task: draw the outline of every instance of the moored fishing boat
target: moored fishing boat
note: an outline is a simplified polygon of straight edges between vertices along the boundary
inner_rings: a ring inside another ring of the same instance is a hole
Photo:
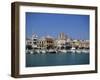
[[[72,47],[71,50],[72,53],[75,53],[76,51],[75,47]]]
[[[52,49],[51,49],[46,52],[50,53],[57,53],[57,51]]]
[[[67,50],[64,49],[60,51],[63,53],[67,53]]]
[[[45,54],[46,52],[46,50],[41,50],[41,53]]]

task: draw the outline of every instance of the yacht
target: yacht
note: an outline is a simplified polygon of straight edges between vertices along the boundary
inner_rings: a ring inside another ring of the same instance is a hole
[[[41,51],[43,54],[46,53],[46,50],[41,50]]]
[[[72,47],[71,50],[72,53],[75,53],[76,52],[76,48],[74,47]]]
[[[28,51],[31,53],[29,54],[33,54],[33,51],[32,50]]]
[[[41,51],[40,50],[36,50],[36,53],[41,53]]]
[[[89,50],[82,50],[83,53],[89,53]]]
[[[52,49],[48,50],[48,53],[58,53],[56,52],[58,51]]]
[[[64,50],[60,50],[62,51],[60,52],[67,53],[67,50],[63,49]]]
[[[76,50],[77,53],[81,53],[83,51],[81,50]]]

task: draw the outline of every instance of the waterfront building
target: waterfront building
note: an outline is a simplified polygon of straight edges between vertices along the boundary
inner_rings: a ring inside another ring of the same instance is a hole
[[[80,41],[78,40],[72,40],[70,43],[72,47],[73,47],[77,49],[79,47],[80,43]]]
[[[66,41],[67,40],[56,40],[56,44],[58,49],[61,49],[65,47]]]
[[[33,49],[37,49],[38,48],[37,44],[38,46],[38,36],[34,33],[33,33],[32,37],[31,41],[32,39],[32,45]]]
[[[45,39],[45,45],[46,49],[53,49],[54,47],[54,41],[53,37],[49,36],[46,36]]]
[[[32,45],[32,42],[30,38],[26,38],[26,45]]]
[[[26,49],[29,49],[27,50],[32,49],[32,40],[30,38],[26,38]]]
[[[42,37],[42,38],[38,40],[38,48],[43,49],[54,49],[54,41],[53,37],[49,36],[45,36],[47,37]]]
[[[55,50],[59,50],[57,51],[62,50],[67,50],[68,48],[68,50],[72,48],[79,49],[89,49],[89,40],[75,40],[71,39],[62,32],[62,34],[61,32],[58,36],[58,38],[54,38],[50,36],[49,35],[41,38],[37,38],[39,37],[34,33],[31,38],[26,38],[26,48],[36,50],[34,51],[39,50],[51,50],[49,49]]]
[[[45,38],[43,37],[39,39],[38,42],[38,48],[44,50],[42,49],[46,49],[45,44]]]
[[[81,40],[83,41],[79,41],[81,42],[79,46],[81,48],[89,49],[89,40]]]
[[[66,36],[63,32],[59,34],[57,40],[55,40],[55,44],[57,49],[61,50],[62,49],[66,49],[71,47],[70,42],[70,40],[67,35]]]
[[[77,48],[82,49],[80,48],[85,48],[89,49],[89,40],[74,40],[70,42],[71,46],[77,49]]]

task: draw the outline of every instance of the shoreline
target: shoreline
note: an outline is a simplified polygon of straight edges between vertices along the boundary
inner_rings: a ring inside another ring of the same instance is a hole
[[[80,49],[70,50],[72,49],[68,50],[40,50],[36,49],[38,50],[26,50],[26,53],[33,54],[53,54],[66,53],[89,53],[89,49]]]

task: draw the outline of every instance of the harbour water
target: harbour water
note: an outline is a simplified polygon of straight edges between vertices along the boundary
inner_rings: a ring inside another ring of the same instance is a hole
[[[78,65],[85,64],[89,64],[89,52],[87,53],[82,53],[84,52],[80,53],[57,53],[53,54],[55,53],[41,54],[30,54],[26,53],[26,67],[35,67],[50,66],[54,66],[69,65]]]

